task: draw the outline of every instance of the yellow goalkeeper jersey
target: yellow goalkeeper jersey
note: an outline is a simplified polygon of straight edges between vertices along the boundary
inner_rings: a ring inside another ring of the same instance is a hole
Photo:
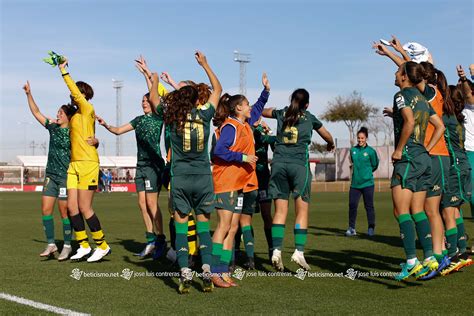
[[[99,159],[97,149],[86,142],[89,137],[94,138],[95,136],[95,113],[93,105],[86,100],[75,83],[65,69],[61,70],[65,82],[71,93],[72,98],[79,109],[72,117],[69,123],[71,146],[71,162],[78,161],[90,161],[99,162]]]

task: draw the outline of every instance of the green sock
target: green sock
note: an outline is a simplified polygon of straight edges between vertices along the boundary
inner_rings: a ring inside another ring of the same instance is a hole
[[[445,248],[442,252],[443,257],[448,255],[448,250],[446,249]]]
[[[423,249],[424,257],[425,259],[429,257],[433,256],[433,250],[431,230],[430,224],[427,217],[426,213],[423,211],[412,215],[414,220],[419,242],[420,242]]]
[[[467,244],[466,239],[464,222],[461,213],[461,217],[456,219],[457,229],[457,245],[461,254],[466,252]]]
[[[397,219],[399,223],[400,229],[400,234],[407,259],[412,259],[416,258],[416,245],[415,230],[415,226],[412,217],[408,214],[401,214]]]
[[[147,243],[148,244],[154,243],[156,239],[156,235],[152,232],[146,232],[145,235]]]
[[[447,247],[448,253],[448,255],[451,259],[457,252],[457,234],[458,236],[457,226],[446,231],[445,235],[446,235]]]
[[[250,225],[242,227],[242,232],[243,238],[246,254],[248,258],[254,258],[254,237],[252,233],[252,227],[253,226]]]
[[[285,225],[283,224],[272,224],[272,239],[273,249],[277,249],[281,251],[283,242]]]
[[[444,255],[440,254],[434,254],[434,256],[438,263],[441,263],[444,257]]]
[[[63,218],[62,221],[63,225],[63,229],[64,245],[70,245],[72,237],[72,231],[71,224],[69,218]]]
[[[232,255],[232,250],[224,250],[223,248],[220,260],[220,264],[224,266],[228,267],[231,261]]]
[[[212,242],[210,233],[209,222],[205,222],[197,221],[196,225],[198,237],[199,237],[199,250],[201,257],[203,266],[205,264],[211,266],[212,260]]]
[[[296,229],[295,227],[294,232],[295,244],[295,248],[300,251],[304,252],[304,248],[307,240],[307,229]]]
[[[220,263],[220,259],[222,254],[223,248],[223,244],[221,243],[212,243],[212,257],[211,268],[211,272],[221,272],[217,270]]]
[[[54,222],[53,217],[52,215],[48,215],[46,216],[42,216],[43,227],[45,232],[46,237],[48,244],[51,244],[55,243],[54,232]]]
[[[189,253],[187,235],[188,229],[188,225],[187,221],[183,223],[179,223],[175,220],[176,236],[176,242],[177,260],[180,268],[187,268],[188,266],[188,257]]]

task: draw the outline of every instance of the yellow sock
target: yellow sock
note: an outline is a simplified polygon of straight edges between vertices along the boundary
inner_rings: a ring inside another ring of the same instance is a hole
[[[104,235],[102,230],[98,230],[100,231],[92,232],[91,233],[93,238],[97,246],[98,247],[103,250],[105,250],[108,246],[108,245],[105,240]]]
[[[88,237],[86,232],[85,230],[83,231],[74,231],[76,241],[79,243],[80,247],[85,248],[89,248],[90,246],[88,242]]]
[[[189,255],[196,256],[198,254],[196,229],[196,224],[193,216],[189,216],[188,227],[188,234],[187,232],[188,243]]]

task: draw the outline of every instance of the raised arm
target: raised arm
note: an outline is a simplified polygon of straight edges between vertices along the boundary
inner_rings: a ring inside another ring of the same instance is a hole
[[[398,66],[402,65],[405,61],[400,57],[394,53],[383,44],[381,43],[373,42],[372,48],[373,47],[374,48],[376,53],[382,56],[386,56],[388,57]]]
[[[41,125],[45,126],[47,119],[40,111],[37,105],[32,96],[30,87],[29,82],[28,80],[27,82],[23,87],[24,90],[28,100],[28,104],[31,112],[36,119]]]
[[[68,62],[67,58],[64,56],[64,62],[58,65],[58,67],[67,86],[70,91],[72,98],[78,107],[80,112],[84,113],[93,111],[93,106],[87,101],[85,97],[81,92],[65,67],[67,66]]]
[[[216,108],[222,93],[222,87],[217,77],[212,70],[207,61],[207,59],[205,55],[201,52],[196,50],[195,57],[199,65],[203,68],[207,75],[210,81],[212,89],[212,92],[208,100],[209,104],[210,102],[214,108]]]
[[[317,133],[326,141],[327,145],[327,151],[331,152],[335,149],[334,142],[333,138],[329,131],[323,126],[318,129],[317,128]]]
[[[270,84],[267,76],[266,73],[263,73],[262,78],[262,83],[264,87],[264,90],[262,91],[260,96],[256,103],[253,106],[251,112],[251,117],[249,120],[249,124],[252,125],[261,117],[264,107],[266,104],[268,100],[270,92]]]
[[[146,61],[142,55],[141,54],[139,58],[135,60],[136,64],[135,65],[136,67],[139,71],[144,77],[145,78],[148,89],[150,90],[152,85],[151,80],[151,73],[148,68]]]
[[[149,90],[150,95],[149,99],[152,106],[156,109],[160,103],[161,101],[160,95],[158,90],[159,78],[158,74],[156,73],[152,73],[151,78],[152,85]]]
[[[175,81],[169,74],[168,72],[162,72],[160,76],[161,80],[166,83],[172,87],[176,90],[179,90],[179,86]]]
[[[464,71],[461,65],[457,65],[457,71],[461,85],[461,89],[463,96],[465,100],[465,103],[474,104],[474,97],[472,94],[472,92],[469,81],[466,76]]]
[[[116,135],[120,135],[128,132],[133,130],[134,129],[132,125],[129,123],[123,125],[119,127],[115,127],[107,124],[102,118],[96,115],[96,119],[100,125],[105,127],[108,131]]]
[[[403,125],[400,136],[399,141],[392,155],[392,162],[396,161],[401,160],[403,150],[408,140],[412,134],[414,129],[415,123],[413,112],[410,107],[404,107],[400,110],[403,121]]]
[[[391,40],[390,43],[394,48],[397,52],[401,54],[404,61],[411,61],[411,59],[407,53],[403,48],[403,47],[398,39],[393,35]]]
[[[434,114],[430,116],[429,122],[433,125],[435,129],[429,142],[426,147],[426,149],[428,152],[432,150],[439,140],[443,135],[445,130],[445,127],[443,122],[441,118],[435,113]]]

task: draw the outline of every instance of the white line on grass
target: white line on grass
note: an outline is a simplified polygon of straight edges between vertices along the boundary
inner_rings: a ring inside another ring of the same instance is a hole
[[[0,299],[4,299],[10,301],[15,302],[19,304],[30,306],[34,308],[44,310],[58,314],[63,315],[69,315],[82,316],[91,315],[74,311],[50,305],[37,302],[20,297],[1,292],[0,293]]]

